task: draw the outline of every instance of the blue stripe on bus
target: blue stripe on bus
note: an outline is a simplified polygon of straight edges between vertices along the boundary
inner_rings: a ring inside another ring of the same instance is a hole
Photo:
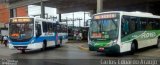
[[[45,36],[43,37],[37,37],[39,38],[33,37],[30,41],[24,42],[11,42],[11,44],[16,45],[26,45],[30,44],[33,39],[35,41],[32,43],[38,43],[43,42],[43,40],[51,41],[55,41],[56,39],[56,37],[54,36]],[[58,39],[62,38],[62,40],[67,39],[68,39],[68,38],[67,34],[66,36],[58,36]]]
[[[35,39],[34,43],[44,42],[42,41],[44,40],[51,41],[55,41],[56,40],[55,36],[49,36],[45,37],[40,37],[36,38],[35,36],[34,41]]]

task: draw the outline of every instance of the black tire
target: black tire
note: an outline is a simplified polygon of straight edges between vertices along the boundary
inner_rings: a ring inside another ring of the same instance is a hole
[[[159,38],[156,46],[158,48],[160,48],[160,40]]]
[[[94,50],[89,44],[89,51],[94,51]]]
[[[135,55],[134,54],[136,51],[136,47],[135,43],[132,43],[131,46],[131,55]]]
[[[59,47],[61,47],[61,42],[60,44],[56,45],[57,49]]]
[[[63,42],[61,37],[60,40],[60,45],[58,46],[61,46]]]
[[[21,52],[22,54],[26,53],[25,49],[22,49]]]
[[[46,50],[47,42],[48,41],[44,41],[43,44],[41,51],[42,49],[42,51]]]
[[[93,49],[89,47],[89,51],[95,51]]]

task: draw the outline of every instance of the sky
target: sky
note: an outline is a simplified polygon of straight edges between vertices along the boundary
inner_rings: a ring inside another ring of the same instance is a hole
[[[36,5],[29,5],[28,8],[28,15],[31,16],[35,15],[40,15],[41,13],[41,7]],[[51,16],[58,17],[56,8],[46,7],[45,8],[45,13],[47,13],[49,17]],[[84,26],[84,12],[79,11],[81,12],[74,12],[74,18],[81,18],[82,20],[81,21],[81,25],[80,26]],[[65,13],[61,15],[62,19],[67,19],[65,18],[69,19],[73,19],[73,13]],[[86,22],[89,18],[90,20],[90,13],[89,12],[85,12],[86,13],[85,16],[85,20]],[[80,21],[76,21],[74,22],[75,26],[79,26],[79,22]],[[68,24],[71,25],[72,25],[72,21],[68,21]],[[36,16],[38,17],[40,16]]]

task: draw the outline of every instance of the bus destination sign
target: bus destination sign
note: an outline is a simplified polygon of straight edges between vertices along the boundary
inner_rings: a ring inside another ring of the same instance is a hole
[[[13,22],[11,23],[20,23],[31,22],[31,19],[29,18],[14,18],[10,20]]]
[[[102,15],[98,15],[94,16],[94,19],[102,19],[109,18],[113,18],[117,17],[117,14],[104,14]]]

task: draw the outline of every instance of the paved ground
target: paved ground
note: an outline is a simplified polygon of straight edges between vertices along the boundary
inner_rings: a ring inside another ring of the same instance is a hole
[[[160,57],[160,49],[156,48],[153,46],[151,47],[150,47],[138,50],[138,52],[137,52],[133,55],[143,56],[147,56],[156,57]],[[80,43],[79,48],[82,50],[88,51],[88,44],[86,43],[82,43],[84,44],[81,44]]]
[[[27,53],[25,54],[21,54],[20,51],[15,50],[11,50],[6,47],[3,46],[5,45],[0,45],[0,58],[3,59],[16,59],[18,60],[18,64],[16,65],[38,65],[36,64],[41,65],[66,65],[64,64],[73,65],[77,64],[80,65],[97,65],[102,64],[102,60],[105,59],[112,59],[114,61],[113,59],[125,59],[129,60],[136,59],[158,59],[160,62],[160,49],[154,48],[152,47],[148,49],[141,50],[134,55],[115,56],[110,55],[106,55],[102,53],[94,52],[92,52],[88,51],[87,47],[87,43],[85,42],[81,42],[79,43],[75,42],[73,43],[68,43],[63,46],[59,48],[50,48],[45,51],[36,50],[32,51],[27,51]],[[106,63],[109,64],[111,63]],[[113,65],[115,64],[110,64]],[[4,65],[3,63],[2,65]],[[140,65],[142,65],[141,63]]]

